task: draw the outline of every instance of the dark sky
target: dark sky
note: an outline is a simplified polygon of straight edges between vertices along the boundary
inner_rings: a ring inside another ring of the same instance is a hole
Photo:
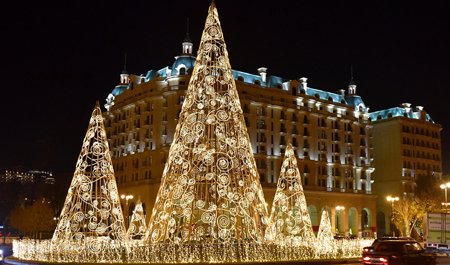
[[[186,18],[190,18],[190,33],[196,52],[210,1],[147,1],[124,1],[120,4],[113,1],[59,1],[9,2],[9,8],[2,8],[0,19],[2,54],[0,63],[2,79],[0,147],[0,168],[11,168],[17,166],[34,167],[72,174],[91,113],[97,99],[104,105],[104,99],[117,83],[124,63],[124,52],[128,54],[127,69],[132,73],[139,74],[173,64],[174,56],[179,55],[186,30]],[[265,4],[261,1],[244,1],[216,0],[232,67],[255,74],[258,67],[266,66],[269,73],[291,79],[307,77],[311,87],[332,91],[347,87],[350,77],[350,65],[353,65],[357,91],[372,111],[397,106],[404,102],[423,106],[437,123],[442,124],[443,159],[444,173],[450,174],[450,122],[449,118],[450,60],[450,15],[445,1],[410,2],[384,1],[292,1],[280,0]]]

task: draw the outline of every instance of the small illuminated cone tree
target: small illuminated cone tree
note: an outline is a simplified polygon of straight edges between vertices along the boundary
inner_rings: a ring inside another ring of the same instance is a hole
[[[281,169],[277,184],[277,189],[274,198],[270,218],[267,236],[272,239],[274,243],[282,245],[298,245],[302,243],[309,244],[315,237],[312,228],[311,221],[301,181],[301,175],[298,169],[296,158],[291,144],[288,144],[285,153],[285,157]]]
[[[92,113],[89,124],[76,165],[72,181],[61,213],[60,218],[52,239],[52,248],[57,249],[75,242],[87,245],[90,252],[100,252],[105,243],[111,240],[118,244],[125,242],[125,230],[122,211],[113,168],[111,161],[110,153],[101,111],[98,102]]]
[[[179,119],[163,173],[160,187],[152,213],[147,236],[150,243],[187,243],[191,242],[212,243],[238,242],[243,241],[252,243],[264,241],[267,218],[267,210],[242,111],[237,92],[216,7],[213,0],[209,9],[195,64]]]
[[[328,257],[333,254],[334,248],[334,239],[331,226],[330,220],[327,209],[323,209],[321,219],[317,236],[316,255],[319,257]]]
[[[329,242],[333,240],[334,238],[332,231],[332,229],[328,212],[326,209],[323,209],[321,219],[317,236],[318,241],[325,242]]]
[[[129,227],[127,233],[128,239],[135,240],[140,240],[144,238],[147,229],[142,203],[138,202],[135,207],[133,211]]]

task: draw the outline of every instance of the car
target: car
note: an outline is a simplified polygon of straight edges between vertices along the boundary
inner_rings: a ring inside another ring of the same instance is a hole
[[[365,247],[363,249],[363,254],[366,253],[372,252],[373,250],[373,246],[378,242],[382,241],[403,240],[414,240],[413,238],[409,237],[394,237],[388,236],[386,237],[381,237],[377,238],[373,241],[371,246]]]
[[[436,256],[431,253],[426,253],[422,246],[416,240],[402,239],[396,239],[394,240],[380,240],[373,243],[369,251],[363,251],[361,263],[365,265],[394,265],[398,264],[405,265],[436,265]]]

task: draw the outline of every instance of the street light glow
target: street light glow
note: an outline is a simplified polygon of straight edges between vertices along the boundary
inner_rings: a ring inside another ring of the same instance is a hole
[[[395,196],[396,197],[393,197],[389,195],[386,199],[388,200],[386,201],[392,202],[392,203],[396,201],[399,201],[399,197]]]

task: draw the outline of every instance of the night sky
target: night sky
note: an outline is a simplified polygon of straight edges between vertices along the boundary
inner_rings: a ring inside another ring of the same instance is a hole
[[[151,69],[160,69],[173,63],[174,57],[181,52],[181,43],[186,33],[186,19],[190,19],[190,35],[197,50],[210,1],[173,1],[124,1],[120,4],[108,0],[101,4],[94,1],[61,1],[55,2],[35,1],[30,4],[17,1],[10,2],[8,8],[2,8],[0,19],[3,52],[0,60],[1,92],[0,168],[6,169],[18,167],[45,169],[72,175],[91,113],[98,99],[103,107],[107,96],[118,82],[124,63],[124,54],[127,53],[127,70],[134,74],[144,74]],[[372,111],[398,106],[404,102],[423,106],[436,123],[442,124],[442,144],[444,173],[450,174],[450,120],[449,116],[450,62],[450,16],[445,2],[426,1],[415,4],[411,1],[404,5],[393,1],[293,1],[277,0],[268,5],[258,1],[244,1],[216,0],[217,5],[233,69],[254,73],[261,66],[268,67],[268,73],[290,79],[308,77],[308,86],[328,91],[346,88],[350,80],[350,66],[352,65],[358,93]]]

